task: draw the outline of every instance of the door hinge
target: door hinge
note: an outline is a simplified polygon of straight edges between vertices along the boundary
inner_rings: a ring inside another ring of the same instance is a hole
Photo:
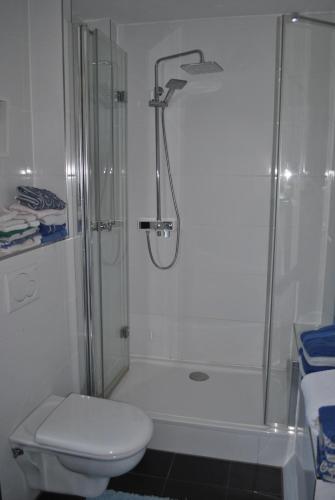
[[[127,103],[127,92],[123,90],[120,91],[115,91],[114,95],[115,97],[115,102]]]
[[[126,339],[128,338],[130,334],[130,330],[128,326],[125,326],[120,329],[120,337]]]

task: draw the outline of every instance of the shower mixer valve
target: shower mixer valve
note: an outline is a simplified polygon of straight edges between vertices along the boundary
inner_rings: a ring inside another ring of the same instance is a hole
[[[138,221],[138,227],[140,230],[151,231],[155,231],[157,235],[158,236],[162,236],[162,233],[165,238],[169,238],[170,236],[171,231],[175,229],[173,220],[142,220]]]

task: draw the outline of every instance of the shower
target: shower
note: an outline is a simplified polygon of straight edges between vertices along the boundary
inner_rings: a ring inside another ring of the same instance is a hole
[[[139,228],[145,230],[148,250],[150,258],[155,267],[162,270],[167,270],[173,267],[178,257],[180,240],[180,229],[181,223],[179,210],[175,193],[171,169],[167,137],[165,122],[165,110],[168,106],[171,99],[176,90],[182,90],[188,82],[186,80],[176,79],[170,79],[166,85],[167,91],[164,97],[164,89],[159,85],[158,76],[158,70],[160,62],[195,54],[199,55],[199,62],[183,64],[180,67],[189,74],[197,75],[220,72],[224,70],[217,62],[211,61],[205,61],[204,55],[202,51],[198,49],[187,51],[169,55],[156,60],[154,72],[154,95],[153,99],[149,101],[149,106],[155,108],[155,164],[156,186],[156,222],[140,221]],[[159,264],[153,255],[150,237],[150,231],[155,231],[157,236],[169,237],[172,229],[174,229],[172,221],[162,219],[161,208],[161,151],[160,146],[161,132],[162,134],[163,144],[170,189],[176,218],[176,242],[174,255],[170,263],[165,266]]]

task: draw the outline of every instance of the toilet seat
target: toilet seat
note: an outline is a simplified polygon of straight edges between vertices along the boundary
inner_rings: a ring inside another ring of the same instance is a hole
[[[43,446],[86,457],[92,457],[102,460],[118,459],[132,455],[143,449],[150,439],[152,434],[152,422],[142,410],[124,403],[76,394],[70,394],[67,398],[63,399],[38,427],[35,432],[35,442]]]

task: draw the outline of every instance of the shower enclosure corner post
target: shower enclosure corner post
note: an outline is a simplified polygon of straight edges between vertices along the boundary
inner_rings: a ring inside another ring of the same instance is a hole
[[[266,302],[264,337],[263,363],[264,383],[264,425],[268,425],[268,403],[270,380],[272,334],[273,334],[272,328],[273,302],[275,265],[276,239],[277,211],[278,190],[279,186],[280,154],[280,131],[282,88],[283,47],[284,39],[284,28],[285,16],[281,16],[277,18],[276,42],[276,49],[274,103],[273,126],[273,141],[272,150],[271,173],[270,215],[269,220],[268,264],[267,273]]]

